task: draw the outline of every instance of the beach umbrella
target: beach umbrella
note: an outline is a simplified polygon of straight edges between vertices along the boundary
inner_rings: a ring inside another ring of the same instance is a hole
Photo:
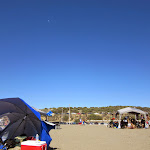
[[[33,136],[37,134],[41,135],[41,122],[40,113],[36,111],[20,98],[8,98],[6,99],[0,99],[0,138],[4,141],[8,139],[12,139],[17,136],[23,135],[23,134],[27,136]]]

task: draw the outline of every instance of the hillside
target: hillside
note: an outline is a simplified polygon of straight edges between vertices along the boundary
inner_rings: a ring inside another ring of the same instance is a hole
[[[148,107],[132,106],[109,106],[105,107],[89,107],[91,108],[85,107],[70,107],[70,110],[73,114],[73,112],[76,113],[86,113],[84,114],[89,113],[109,113],[107,112],[111,113],[115,113],[118,109],[121,109],[127,107],[134,107],[138,109],[140,109],[144,111],[149,113],[150,115],[150,108]],[[69,107],[57,107],[59,108],[45,108],[41,110],[48,112],[50,110],[54,113],[62,113],[62,108],[63,108],[63,113],[68,113]]]

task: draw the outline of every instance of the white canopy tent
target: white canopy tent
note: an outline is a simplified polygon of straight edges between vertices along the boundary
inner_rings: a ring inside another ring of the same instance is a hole
[[[128,107],[121,109],[117,111],[116,115],[119,114],[119,124],[118,128],[121,128],[120,124],[121,122],[121,118],[122,114],[130,113],[133,114],[140,114],[144,115],[145,120],[146,120],[146,116],[147,112],[145,112],[139,109]],[[145,122],[146,124],[146,121]]]

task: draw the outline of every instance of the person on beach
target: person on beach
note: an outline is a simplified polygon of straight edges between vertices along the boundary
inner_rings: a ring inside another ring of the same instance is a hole
[[[147,128],[149,128],[150,124],[150,118],[148,114],[146,116]]]
[[[125,127],[126,129],[128,125],[128,121],[126,116],[123,121],[124,121]]]
[[[143,128],[145,128],[145,120],[144,116],[141,120],[142,129]]]
[[[148,114],[146,116],[146,120],[149,121],[150,121],[150,118]]]

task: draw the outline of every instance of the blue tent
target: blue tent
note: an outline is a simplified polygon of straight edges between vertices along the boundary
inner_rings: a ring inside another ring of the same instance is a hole
[[[54,126],[53,126],[42,121],[41,122],[41,117],[39,112],[36,111],[26,103],[26,102],[19,98],[8,98],[6,99],[0,99],[0,119],[3,118],[3,122],[1,122],[0,127],[0,137],[3,141],[8,139],[12,139],[23,134],[24,134],[27,136],[34,136],[39,133],[40,139],[46,141],[48,147],[52,139],[51,138],[49,134],[50,129],[54,128]]]
[[[49,132],[51,129],[55,129],[55,124],[47,122],[48,121],[42,121],[42,129],[41,127],[42,131],[41,129],[41,135],[40,140],[42,141],[46,141],[47,145],[49,145],[52,139],[49,134]]]

